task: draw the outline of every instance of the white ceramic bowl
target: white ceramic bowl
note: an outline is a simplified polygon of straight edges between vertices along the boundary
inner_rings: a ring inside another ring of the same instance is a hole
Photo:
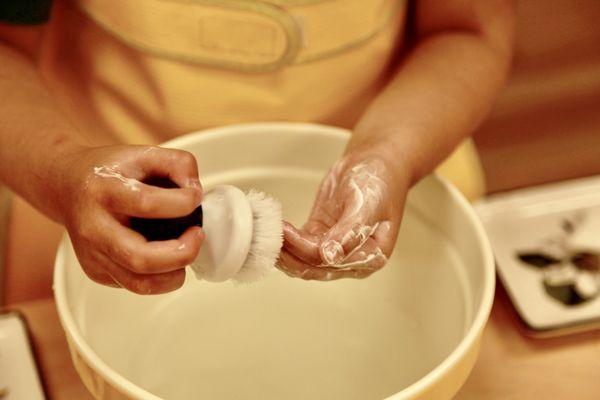
[[[395,254],[384,269],[365,280],[310,282],[293,279],[275,270],[266,280],[247,286],[199,282],[190,274],[183,288],[171,294],[146,297],[97,285],[84,276],[67,238],[63,241],[57,256],[54,280],[57,305],[76,368],[90,391],[99,399],[353,399],[451,398],[465,380],[476,359],[480,338],[491,307],[494,289],[494,272],[491,251],[482,228],[469,204],[455,188],[433,176],[426,178],[410,192]],[[274,123],[231,126],[192,134],[168,142],[164,146],[188,150],[196,155],[205,187],[225,182],[247,189],[254,186],[281,199],[285,218],[297,224],[305,221],[321,178],[342,152],[349,135],[341,129],[315,125]]]

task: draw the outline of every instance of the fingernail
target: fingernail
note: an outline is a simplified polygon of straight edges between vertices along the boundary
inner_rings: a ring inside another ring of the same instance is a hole
[[[339,263],[343,260],[344,256],[344,251],[342,247],[338,242],[334,240],[330,240],[323,244],[322,249],[322,255],[324,260],[327,265],[334,265]]]
[[[201,189],[201,185],[199,179],[197,178],[189,178],[187,182],[187,187],[195,188],[197,189]]]
[[[354,241],[357,235],[355,229],[353,229],[346,232],[346,233],[342,238],[342,243],[343,245],[347,245],[351,242]]]
[[[198,178],[189,178],[187,181],[186,188],[190,188],[195,190],[196,207],[197,207],[202,203],[203,197],[202,187],[200,182]]]

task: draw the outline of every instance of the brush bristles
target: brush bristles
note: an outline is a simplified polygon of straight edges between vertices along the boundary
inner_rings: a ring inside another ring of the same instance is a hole
[[[242,283],[248,283],[257,281],[261,279],[273,269],[278,258],[283,244],[283,228],[281,204],[276,200],[262,192],[253,189],[248,192],[246,196],[250,204],[253,214],[253,235],[249,253],[241,269],[232,279],[237,282]]]

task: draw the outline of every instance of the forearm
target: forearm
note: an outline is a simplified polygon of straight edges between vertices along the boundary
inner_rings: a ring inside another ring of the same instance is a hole
[[[395,77],[388,86],[372,104],[356,126],[349,148],[370,148],[385,155],[404,173],[408,174],[407,179],[414,183],[429,172],[450,153],[459,142],[472,133],[489,111],[503,84],[510,62],[510,38],[499,42],[491,41],[482,33],[466,30],[448,30],[426,36],[418,42],[398,70]]]
[[[56,208],[57,198],[60,194],[61,168],[65,155],[78,149],[84,144],[76,129],[61,112],[55,104],[51,94],[45,87],[32,62],[21,52],[4,45],[0,42],[0,117],[0,181],[22,196],[53,219],[60,220],[59,212]]]

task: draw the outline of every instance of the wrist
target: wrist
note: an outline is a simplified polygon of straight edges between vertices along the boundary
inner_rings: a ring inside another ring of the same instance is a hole
[[[409,187],[416,183],[417,177],[414,160],[407,152],[405,148],[390,138],[366,137],[366,139],[353,137],[346,149],[345,156],[355,162],[359,162],[366,159],[375,158],[379,159],[384,165],[392,180],[404,186]]]
[[[35,195],[39,200],[37,202],[44,213],[57,222],[65,224],[65,211],[67,207],[72,207],[73,197],[73,189],[77,184],[78,166],[82,156],[89,147],[77,141],[67,137],[62,138],[58,137],[52,142],[50,154],[40,162],[37,169],[39,172],[36,177],[38,181]]]

